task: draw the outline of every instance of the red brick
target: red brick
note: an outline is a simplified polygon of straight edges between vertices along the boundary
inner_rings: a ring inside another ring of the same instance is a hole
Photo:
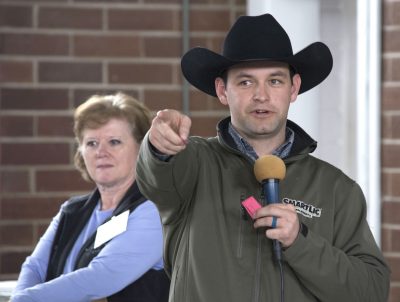
[[[208,3],[215,4],[231,4],[231,2],[226,0],[193,0],[189,2],[192,4],[210,4]]]
[[[383,25],[396,25],[400,24],[400,3],[396,2],[391,2],[385,1],[385,3],[383,6]]]
[[[400,282],[400,258],[398,257],[386,257],[387,262],[389,266],[391,269],[391,282]]]
[[[83,36],[78,36],[74,38],[74,55],[78,56],[97,57],[129,57],[140,56],[140,39],[136,36],[120,36],[116,35],[108,36],[102,36],[98,35],[92,36],[87,35]]]
[[[174,91],[164,90],[146,90],[144,94],[144,103],[150,110],[157,111],[164,109],[171,109],[182,110],[182,96],[181,91],[177,91],[173,90]]]
[[[392,70],[392,59],[390,58],[383,58],[382,61],[382,81],[385,82],[390,81]]]
[[[400,81],[400,59],[396,58],[387,58],[389,59],[384,59],[383,66],[383,80],[386,81]]]
[[[38,17],[38,21],[39,27],[44,28],[55,28],[62,29],[60,28],[75,29],[102,29],[102,9],[84,8],[53,7],[40,7]]]
[[[32,226],[24,224],[25,225],[2,225],[0,229],[0,245],[4,246],[5,245],[9,245],[13,246],[18,245],[25,245],[25,246],[34,244]]]
[[[209,37],[201,36],[196,35],[195,37],[190,37],[189,44],[189,48],[198,47],[198,46],[201,47],[210,48],[210,39]]]
[[[0,192],[4,193],[15,192],[21,193],[24,192],[28,192],[30,191],[29,182],[29,174],[27,171],[23,171],[3,170],[5,171],[0,171],[0,188],[1,188]]]
[[[32,252],[28,251],[30,252],[4,252],[0,253],[0,273],[3,274],[18,274],[21,268],[21,266],[25,259]]]
[[[55,164],[66,164],[70,163],[70,148],[69,144],[63,143],[3,143],[2,148],[1,158],[0,162],[4,165],[32,165]]]
[[[55,171],[38,171],[36,174],[36,190],[39,192],[74,191],[92,191],[95,186],[93,183],[89,183],[83,180],[78,171],[74,170],[57,170]]]
[[[396,115],[391,117],[391,136],[389,137],[396,139],[400,138],[400,116]]]
[[[383,30],[382,44],[383,50],[382,50],[384,53],[389,52],[399,52],[400,50],[400,31],[398,30]]]
[[[396,197],[400,197],[400,174],[398,173],[393,173],[391,176],[390,180],[391,188],[390,195]],[[400,216],[400,211],[399,214]],[[399,222],[400,224],[400,221]]]
[[[112,30],[179,30],[181,25],[176,24],[178,19],[178,14],[173,11],[163,10],[149,10],[137,9],[133,10],[125,9],[110,9],[108,18],[109,22],[109,28]]]
[[[94,89],[79,89],[73,90],[73,98],[74,102],[73,103],[73,107],[76,108],[90,97],[93,95],[101,95],[114,94],[121,91],[125,93],[130,95],[135,98],[138,99],[138,91],[134,90],[121,90],[107,89],[103,88],[105,89],[92,90]]]
[[[211,137],[216,136],[217,132],[216,133],[216,128],[217,122],[222,118],[220,117],[192,117],[192,120],[191,135],[200,136]]]
[[[381,192],[383,196],[387,196],[391,194],[391,183],[392,183],[391,179],[393,174],[391,173],[383,172],[381,175]]]
[[[384,253],[387,252],[391,252],[392,250],[392,239],[391,241],[392,235],[392,231],[391,229],[387,229],[383,227],[381,229],[381,248]]]
[[[73,120],[72,116],[64,117],[66,116],[45,116],[41,117],[38,117],[38,124],[37,128],[38,128],[37,132],[38,136],[45,136],[68,137],[73,137]]]
[[[149,37],[144,39],[144,51],[146,57],[180,57],[182,53],[182,47],[181,38],[165,37]]]
[[[224,37],[226,36],[222,36],[220,37],[216,37],[210,38],[210,50],[212,50],[217,53],[221,54],[223,50]]]
[[[390,251],[396,252],[400,252],[400,230],[391,230],[391,242],[392,250]]]
[[[46,231],[48,227],[50,222],[48,223],[38,223],[38,224],[34,229],[34,242],[38,242],[40,238],[41,237],[42,237],[45,232]]]
[[[116,4],[121,3],[128,3],[132,4],[133,3],[138,3],[142,1],[140,0],[74,0],[74,2],[79,3],[79,2],[84,3],[96,3],[94,4],[103,3],[109,4],[111,2]],[[146,3],[149,0],[145,0]],[[64,1],[66,0],[61,0]]]
[[[66,35],[36,34],[16,34],[11,33],[9,34],[2,34],[0,37],[2,40],[2,44],[0,48],[0,53],[14,55],[25,55],[29,56],[34,55],[67,55],[69,46],[68,42],[68,38]]]
[[[2,219],[11,219],[14,221],[20,220],[35,219],[49,219],[55,216],[59,210],[61,204],[69,198],[65,197],[42,197],[44,198],[36,197],[27,198],[19,197],[3,197],[0,203],[1,209],[0,214]]]
[[[6,5],[0,4],[0,26],[7,27],[30,27],[33,25],[32,20],[32,8],[27,6],[20,6]]]
[[[389,229],[383,228],[382,231],[382,249],[384,252],[395,253],[399,253],[400,251],[400,230],[396,229]]]
[[[396,302],[400,301],[400,286],[391,285],[389,294],[389,298],[388,302]]]
[[[390,138],[391,134],[391,116],[387,116],[383,115],[381,119],[381,137],[384,138]]]
[[[393,168],[396,167],[400,167],[400,145],[384,145],[382,148],[382,166],[385,167],[389,167]]]
[[[157,3],[164,4],[167,2],[164,0],[146,0],[143,2],[148,3],[154,3],[152,4]],[[179,3],[178,4],[182,3],[182,0],[168,0],[168,4],[175,4]],[[192,2],[194,0],[190,1]]]
[[[223,42],[225,35],[225,33],[220,33],[219,36],[210,36],[212,37],[205,36],[201,36],[191,37],[190,40],[189,45],[190,43],[190,48],[197,47],[203,47],[213,51],[217,53],[221,53],[222,51]],[[217,33],[214,34],[217,35]]]
[[[62,83],[66,82],[85,83],[100,83],[102,80],[102,68],[100,63],[89,63],[67,62],[44,62],[39,64],[39,82],[58,82]]]
[[[227,10],[192,10],[190,14],[190,31],[221,31],[225,32],[228,31],[231,25],[230,18],[230,12],[227,8]]]
[[[32,82],[33,78],[33,68],[31,62],[11,61],[0,61],[0,82],[4,83],[7,82],[17,82],[21,83],[26,82]]]
[[[382,110],[400,110],[400,101],[399,97],[400,93],[400,87],[383,87],[382,90]]]
[[[400,202],[383,202],[382,207],[382,221],[383,223],[392,224],[397,224],[399,223],[399,219],[398,219],[400,211]]]
[[[400,138],[400,115],[384,115],[382,118],[382,138],[396,139]]]
[[[113,84],[117,83],[152,84],[171,84],[173,80],[172,81],[173,71],[172,66],[167,64],[142,64],[114,63],[109,65],[109,77],[108,82]]]
[[[0,137],[8,137],[33,136],[33,118],[24,116],[2,116],[0,123]]]
[[[210,96],[199,90],[195,89],[193,89],[190,94],[190,110],[195,111],[203,111],[207,110],[216,111],[226,111],[229,113],[228,107],[221,104],[219,100],[215,97]]]
[[[1,109],[16,110],[55,110],[68,109],[68,90],[62,89],[54,89],[36,88],[32,89],[28,88],[5,88],[0,90],[1,97],[1,101],[0,103]]]

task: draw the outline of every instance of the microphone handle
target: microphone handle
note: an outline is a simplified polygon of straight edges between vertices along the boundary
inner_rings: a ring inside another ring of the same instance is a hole
[[[267,179],[262,182],[263,189],[264,195],[264,199],[267,205],[268,204],[279,203],[279,180],[277,179]],[[282,259],[282,251],[281,244],[278,240],[274,239],[273,242],[273,249],[275,257],[277,261],[281,261]],[[276,221],[277,217],[273,217],[273,220]]]
[[[264,197],[266,204],[280,203],[279,202],[279,180],[277,179],[267,179],[262,182],[263,189],[265,197],[265,199]]]

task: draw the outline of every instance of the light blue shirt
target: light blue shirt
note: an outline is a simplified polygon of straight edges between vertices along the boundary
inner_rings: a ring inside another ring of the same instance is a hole
[[[99,211],[98,207],[94,210],[86,226],[80,235],[67,261],[63,275],[44,283],[49,255],[55,233],[59,224],[60,212],[54,217],[50,225],[40,240],[32,254],[23,263],[21,272],[11,300],[13,302],[42,302],[46,301],[69,302],[85,302],[109,296],[121,290],[140,277],[151,268],[158,269],[163,269],[162,255],[163,251],[162,227],[157,207],[150,201],[146,201],[135,209],[129,216],[127,230],[111,240],[90,263],[88,267],[83,268],[73,271],[73,265],[77,253],[84,242],[111,213]]]

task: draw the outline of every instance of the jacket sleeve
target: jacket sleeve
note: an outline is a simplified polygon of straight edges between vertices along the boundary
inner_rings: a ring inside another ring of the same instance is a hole
[[[353,183],[350,189],[340,193],[336,192],[341,200],[337,204],[337,208],[332,219],[333,223],[334,234],[332,242],[318,234],[318,230],[309,229],[307,236],[300,234],[294,244],[284,252],[285,258],[289,265],[295,272],[304,286],[316,296],[320,301],[329,302],[339,301],[344,302],[386,302],[388,297],[390,272],[374,239],[366,220],[366,203],[362,191],[357,184]]]
[[[151,268],[162,269],[162,233],[161,224],[158,212],[153,203],[148,201],[139,206],[137,209],[130,214],[126,231],[112,239],[91,262],[89,266],[60,276],[50,281],[38,284],[15,293],[11,300],[12,302],[45,301],[49,301],[68,302],[72,301],[79,302],[89,301],[109,296],[121,290],[128,285],[136,280]]]
[[[176,220],[188,205],[185,201],[190,200],[193,191],[197,181],[198,161],[196,157],[196,147],[192,141],[189,142],[185,150],[172,157],[168,161],[164,161],[155,156],[151,149],[147,134],[142,142],[139,154],[136,170],[136,180],[142,194],[155,203],[163,218],[163,224],[169,224]]]

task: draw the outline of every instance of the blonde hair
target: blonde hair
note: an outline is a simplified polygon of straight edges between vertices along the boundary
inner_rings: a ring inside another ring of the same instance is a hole
[[[151,114],[150,110],[134,98],[126,94],[120,92],[112,95],[93,95],[82,104],[76,108],[74,115],[74,132],[78,145],[81,146],[83,138],[83,131],[86,129],[96,129],[104,125],[114,118],[128,121],[131,130],[132,136],[138,144],[140,144],[149,128],[151,123]],[[83,178],[88,181],[92,181],[89,175],[79,147],[78,147],[75,154],[74,161],[76,167],[80,172]]]

